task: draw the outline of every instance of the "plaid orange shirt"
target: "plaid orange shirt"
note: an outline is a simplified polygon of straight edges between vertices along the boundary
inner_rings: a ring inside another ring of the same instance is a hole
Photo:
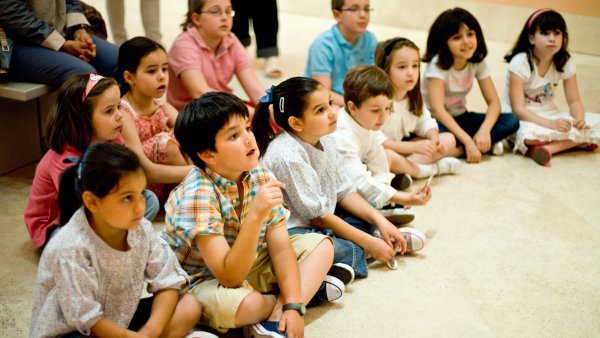
[[[214,234],[224,236],[231,247],[237,237],[243,222],[252,204],[254,197],[262,185],[276,179],[268,169],[259,166],[244,174],[242,181],[244,192],[243,202],[240,200],[236,182],[227,179],[208,169],[204,170],[195,167],[171,193],[165,205],[166,214],[165,219],[166,226],[162,236],[174,251],[183,269],[190,275],[191,279],[188,289],[200,282],[214,278],[214,276],[204,261],[199,248],[195,245],[194,240],[197,235],[203,235]],[[267,229],[285,225],[286,210],[280,205],[272,209],[260,232],[256,253],[265,245],[265,234]],[[239,219],[235,211],[241,204],[241,211]]]

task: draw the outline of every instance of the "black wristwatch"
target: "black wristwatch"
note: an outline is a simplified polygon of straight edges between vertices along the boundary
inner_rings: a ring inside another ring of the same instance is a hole
[[[70,36],[73,36],[75,32],[79,30],[80,29],[85,29],[87,32],[90,26],[85,24],[78,24],[67,28],[69,37]]]
[[[295,310],[296,311],[302,316],[304,316],[306,312],[306,309],[305,304],[301,303],[288,303],[283,306],[283,311],[291,310]]]

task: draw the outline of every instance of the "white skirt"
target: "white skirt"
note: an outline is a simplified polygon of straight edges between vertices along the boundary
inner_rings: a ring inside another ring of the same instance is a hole
[[[568,132],[563,132],[543,127],[535,123],[524,121],[520,121],[520,126],[515,136],[514,151],[520,151],[524,155],[529,147],[523,142],[526,140],[536,140],[542,142],[546,142],[566,140],[570,140],[577,143],[600,143],[600,114],[592,113],[585,113],[585,119],[587,124],[591,126],[591,129],[585,130],[579,130],[575,128],[571,128]],[[564,118],[572,120],[572,116],[567,112],[557,112],[543,116],[550,119]]]

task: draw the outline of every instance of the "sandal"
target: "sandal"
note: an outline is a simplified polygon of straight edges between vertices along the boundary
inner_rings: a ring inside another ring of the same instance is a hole
[[[268,57],[270,58],[266,58],[265,69],[265,73],[266,77],[273,79],[274,79],[278,78],[282,76],[282,71],[278,63],[278,61],[277,57]]]
[[[541,145],[537,145],[529,148],[526,155],[531,158],[537,163],[544,166],[548,164],[552,158],[552,154],[545,147]]]

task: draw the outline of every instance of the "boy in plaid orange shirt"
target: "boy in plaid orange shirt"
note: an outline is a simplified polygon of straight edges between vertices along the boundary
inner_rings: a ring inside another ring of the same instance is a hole
[[[230,93],[210,92],[190,102],[178,116],[175,127],[175,134],[182,148],[194,163],[195,167],[171,194],[166,204],[166,228],[163,236],[178,256],[179,262],[192,278],[188,291],[195,295],[204,310],[200,322],[223,332],[230,328],[243,327],[246,334],[263,337],[303,337],[305,304],[337,299],[343,294],[344,286],[342,282],[326,274],[332,264],[333,250],[331,238],[317,234],[289,236],[285,225],[287,211],[283,206],[282,183],[277,181],[269,170],[258,165],[259,152],[253,134],[249,128],[248,111],[243,101]]]

